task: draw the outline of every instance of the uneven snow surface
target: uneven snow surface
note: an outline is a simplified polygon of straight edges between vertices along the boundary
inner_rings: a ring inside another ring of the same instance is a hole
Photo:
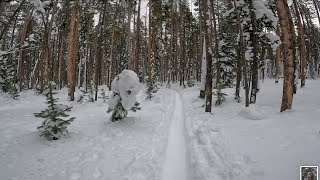
[[[107,114],[108,105],[99,98],[99,102],[82,104],[67,101],[67,89],[62,89],[56,96],[60,98],[59,103],[74,106],[70,115],[77,117],[72,124],[68,127],[70,134],[58,141],[48,141],[40,136],[36,128],[41,124],[41,120],[32,114],[46,108],[44,95],[37,95],[32,91],[21,92],[19,100],[13,100],[7,95],[0,92],[0,180],[177,180],[264,180],[277,179],[288,180],[299,179],[299,166],[303,165],[320,166],[320,80],[308,80],[306,88],[299,88],[293,100],[293,109],[280,114],[280,108],[282,92],[282,82],[275,84],[273,80],[266,80],[261,86],[256,105],[245,108],[244,102],[238,103],[234,100],[234,89],[226,89],[226,102],[221,106],[212,108],[212,113],[204,113],[204,100],[198,98],[199,92],[199,84],[193,87],[184,89],[174,85],[172,89],[161,88],[155,96],[152,101],[145,100],[146,96],[142,91],[138,94],[137,99],[143,109],[135,113],[130,112],[128,117],[122,121],[113,123],[108,121],[111,114]]]

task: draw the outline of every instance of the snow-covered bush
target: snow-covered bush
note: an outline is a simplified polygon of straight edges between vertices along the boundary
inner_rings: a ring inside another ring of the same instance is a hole
[[[86,88],[82,88],[79,90],[83,93],[81,95],[80,93],[79,99],[76,101],[80,103],[89,102],[94,102],[94,84],[92,80],[90,83],[90,87],[89,85],[86,91]]]
[[[15,68],[12,63],[11,65],[8,61],[8,57],[3,54],[5,53],[0,51],[0,91],[2,91],[9,94],[15,99],[19,96],[18,94],[18,90],[16,86]]]
[[[98,97],[100,98],[104,101],[102,102],[108,102],[106,101],[110,98],[106,95],[106,93],[104,89],[101,89],[101,94],[100,92],[101,96],[102,97]]]
[[[37,128],[42,132],[40,136],[44,136],[50,140],[56,140],[60,138],[68,133],[67,126],[68,125],[75,119],[75,117],[67,118],[69,115],[65,112],[70,112],[72,107],[68,107],[67,105],[57,104],[58,98],[54,98],[53,95],[58,93],[53,92],[53,89],[54,83],[50,82],[49,85],[48,89],[43,92],[46,96],[48,107],[47,109],[43,110],[39,113],[34,113],[36,117],[40,117],[46,119],[41,123],[43,124]]]
[[[150,82],[148,82],[147,85],[147,89],[146,93],[147,95],[146,99],[151,100],[153,96],[153,93],[154,95],[157,91],[158,90],[156,85],[154,83]]]
[[[115,77],[111,84],[111,91],[113,92],[110,97],[108,101],[109,108],[108,112],[109,112],[113,111],[111,119],[111,121],[117,121],[122,119],[127,116],[129,110],[131,110],[136,104],[136,96],[139,92],[141,88],[141,83],[140,85],[139,79],[136,73],[130,70],[123,70],[120,74]]]

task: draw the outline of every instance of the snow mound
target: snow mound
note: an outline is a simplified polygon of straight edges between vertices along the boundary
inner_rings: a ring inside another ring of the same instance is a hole
[[[255,106],[251,106],[249,107],[243,108],[239,113],[240,116],[246,119],[253,120],[261,120],[265,118],[265,114]]]

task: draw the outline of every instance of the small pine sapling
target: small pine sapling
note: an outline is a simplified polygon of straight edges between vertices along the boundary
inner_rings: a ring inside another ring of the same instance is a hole
[[[101,96],[102,97],[98,97],[100,98],[104,101],[102,102],[107,102],[108,98],[109,98],[106,94],[105,90],[103,89],[101,89],[101,94],[100,92]]]
[[[66,118],[70,116],[65,112],[70,112],[72,107],[69,107],[65,105],[59,104],[57,104],[58,100],[58,98],[54,98],[53,95],[57,94],[57,93],[53,91],[53,83],[50,82],[49,85],[48,89],[43,92],[46,96],[48,107],[47,109],[43,110],[39,113],[34,113],[35,117],[40,117],[45,119],[42,123],[42,125],[37,128],[37,129],[41,131],[40,137],[41,136],[45,136],[47,139],[52,140],[57,140],[63,136],[64,135],[68,134],[67,126],[76,118],[74,117],[68,118]]]
[[[228,95],[223,92],[222,91],[222,87],[221,89],[220,85],[218,85],[215,93],[213,94],[216,95],[217,99],[215,103],[216,106],[218,106],[222,104],[224,101],[225,103],[226,98],[224,97]]]
[[[194,79],[191,79],[187,80],[187,86],[189,87],[193,87],[195,83],[195,80]],[[191,78],[192,78],[192,77],[191,76]]]
[[[94,90],[93,85],[94,87],[93,81],[91,81],[90,86],[89,85],[87,90],[85,89],[83,89],[79,90],[83,93],[80,96],[78,101],[76,101],[80,103],[89,102],[94,102],[94,92],[93,88]]]
[[[147,85],[147,89],[146,93],[147,95],[146,99],[151,100],[153,97],[153,93],[154,95],[157,91],[157,87],[154,83],[148,82]]]

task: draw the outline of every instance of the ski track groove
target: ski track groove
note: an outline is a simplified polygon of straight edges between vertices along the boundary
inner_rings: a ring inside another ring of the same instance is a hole
[[[174,108],[171,120],[171,123],[169,131],[168,142],[166,152],[166,157],[164,163],[162,175],[162,180],[187,180],[188,176],[188,167],[186,142],[185,133],[185,114],[183,101],[181,93],[175,90],[175,95]]]

